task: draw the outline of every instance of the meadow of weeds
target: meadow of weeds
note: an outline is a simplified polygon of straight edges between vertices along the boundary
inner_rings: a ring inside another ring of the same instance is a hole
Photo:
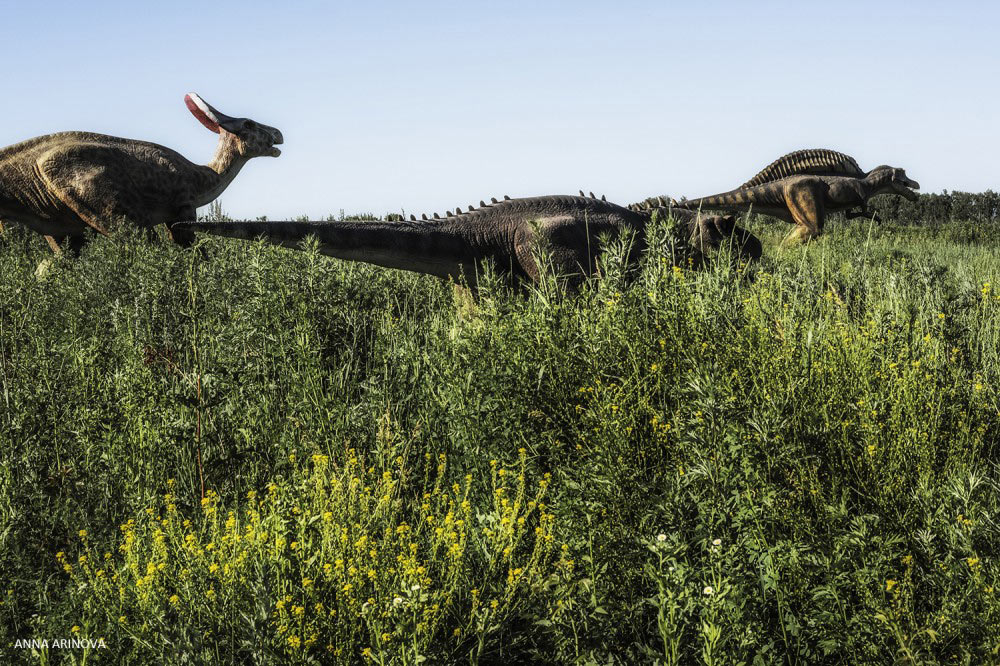
[[[41,238],[12,228],[0,237],[0,655],[1,663],[752,664],[983,664],[1000,660],[999,561],[1000,229],[993,225],[832,224],[823,239],[805,248],[777,249],[784,226],[753,222],[768,248],[760,265],[743,269],[721,261],[698,273],[650,252],[639,275],[627,280],[611,255],[606,275],[566,298],[551,279],[521,295],[488,284],[475,302],[442,281],[254,243],[207,238],[195,252],[125,234],[91,243],[78,258],[52,260]],[[19,639],[103,638],[102,649],[16,648]]]

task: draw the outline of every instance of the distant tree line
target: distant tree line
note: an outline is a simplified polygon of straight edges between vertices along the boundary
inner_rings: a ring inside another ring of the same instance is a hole
[[[981,193],[957,192],[945,191],[939,194],[921,194],[917,200],[912,202],[898,196],[880,196],[870,201],[869,208],[882,219],[910,222],[945,222],[956,220],[983,222],[1000,222],[1000,193],[989,190]]]

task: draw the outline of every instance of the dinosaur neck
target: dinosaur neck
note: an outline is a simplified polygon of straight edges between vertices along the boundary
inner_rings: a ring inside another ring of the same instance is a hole
[[[337,258],[449,278],[471,277],[476,270],[478,262],[491,252],[489,248],[480,247],[477,234],[451,222],[442,220],[422,222],[389,222],[377,221],[355,222],[252,222],[218,223],[200,222],[187,225],[190,229],[222,236],[247,239],[263,238],[269,242],[296,249],[303,249],[302,241],[314,235],[319,242],[319,252]]]
[[[205,206],[220,195],[238,174],[248,160],[240,151],[240,140],[233,134],[222,129],[213,159],[208,164],[200,169],[201,180],[197,198],[196,206]]]

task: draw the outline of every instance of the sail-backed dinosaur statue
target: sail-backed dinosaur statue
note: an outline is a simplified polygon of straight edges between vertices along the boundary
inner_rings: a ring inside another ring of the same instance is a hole
[[[262,238],[270,242],[296,248],[309,236],[317,237],[319,252],[330,256],[465,281],[474,289],[481,262],[490,261],[497,272],[516,281],[537,281],[541,272],[533,250],[538,246],[547,248],[555,274],[567,277],[572,285],[594,272],[603,239],[633,234],[631,262],[647,247],[645,231],[655,215],[666,217],[672,212],[665,202],[636,211],[594,197],[553,195],[485,202],[464,212],[461,208],[443,218],[437,215],[401,222],[368,221],[306,222],[181,222],[172,227],[185,233],[200,231],[222,236],[247,239]],[[743,256],[758,259],[762,250],[758,238],[736,225],[733,216],[704,216],[692,211],[673,210],[673,217],[678,223],[680,244],[690,249],[692,260],[700,260],[705,250],[718,247],[730,241]]]
[[[277,157],[281,151],[274,146],[283,142],[281,131],[246,118],[233,118],[218,111],[192,92],[184,97],[187,107],[206,128],[220,135],[214,157],[208,165],[196,165],[175,151],[153,143],[84,132],[64,132],[37,137],[0,150],[0,219],[18,222],[46,236],[55,252],[67,238],[72,248],[79,249],[90,230],[107,235],[107,222],[120,219],[142,228],[194,218],[196,208],[212,201],[228,186],[248,160],[260,156]],[[176,242],[187,244],[192,240],[181,232],[171,234]]]
[[[914,201],[917,197],[918,183],[907,177],[903,169],[882,165],[868,172],[862,171],[854,159],[844,154],[826,150],[805,150],[791,153],[777,160],[739,188],[717,195],[670,203],[677,208],[732,211],[749,211],[772,216],[797,225],[785,241],[806,241],[821,234],[828,213],[846,211],[849,217],[867,216],[867,203],[871,197],[882,194],[896,194]]]

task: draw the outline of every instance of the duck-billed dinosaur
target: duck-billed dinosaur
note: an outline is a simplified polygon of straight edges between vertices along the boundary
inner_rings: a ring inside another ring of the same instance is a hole
[[[459,208],[455,213],[401,222],[370,221],[304,222],[181,222],[172,227],[185,233],[201,231],[216,235],[247,239],[262,238],[270,242],[301,249],[301,241],[312,235],[318,239],[320,252],[330,256],[460,280],[474,287],[481,262],[490,261],[498,272],[517,281],[538,281],[540,271],[534,250],[537,244],[547,248],[555,274],[568,277],[572,285],[594,272],[603,239],[635,233],[629,260],[634,262],[647,246],[645,232],[654,215],[668,216],[671,211],[666,204],[635,211],[594,197],[556,195],[485,202],[464,212]],[[700,216],[697,212],[674,210],[673,217],[680,223],[682,243],[698,256],[705,250],[718,247],[729,241],[746,257],[759,258],[762,246],[756,237],[736,225],[733,216]]]
[[[750,211],[772,216],[797,225],[785,241],[807,240],[821,234],[827,213],[860,209],[861,212],[849,213],[849,217],[866,216],[868,199],[879,194],[896,194],[915,201],[919,183],[907,177],[903,169],[884,165],[864,173],[852,158],[841,153],[823,150],[805,150],[789,154],[774,162],[742,186],[726,193],[672,203],[677,208],[734,211]]]
[[[215,154],[209,165],[195,165],[174,150],[152,143],[84,132],[64,132],[37,137],[0,150],[0,219],[19,222],[46,236],[54,251],[59,252],[59,244],[68,238],[72,247],[79,249],[90,229],[107,235],[107,222],[120,219],[142,228],[194,218],[196,208],[212,201],[226,188],[248,160],[260,156],[278,156],[281,151],[273,146],[283,143],[281,131],[246,118],[233,118],[218,111],[192,92],[184,97],[187,107],[206,128],[220,135]],[[191,242],[182,232],[171,235],[181,245]]]

